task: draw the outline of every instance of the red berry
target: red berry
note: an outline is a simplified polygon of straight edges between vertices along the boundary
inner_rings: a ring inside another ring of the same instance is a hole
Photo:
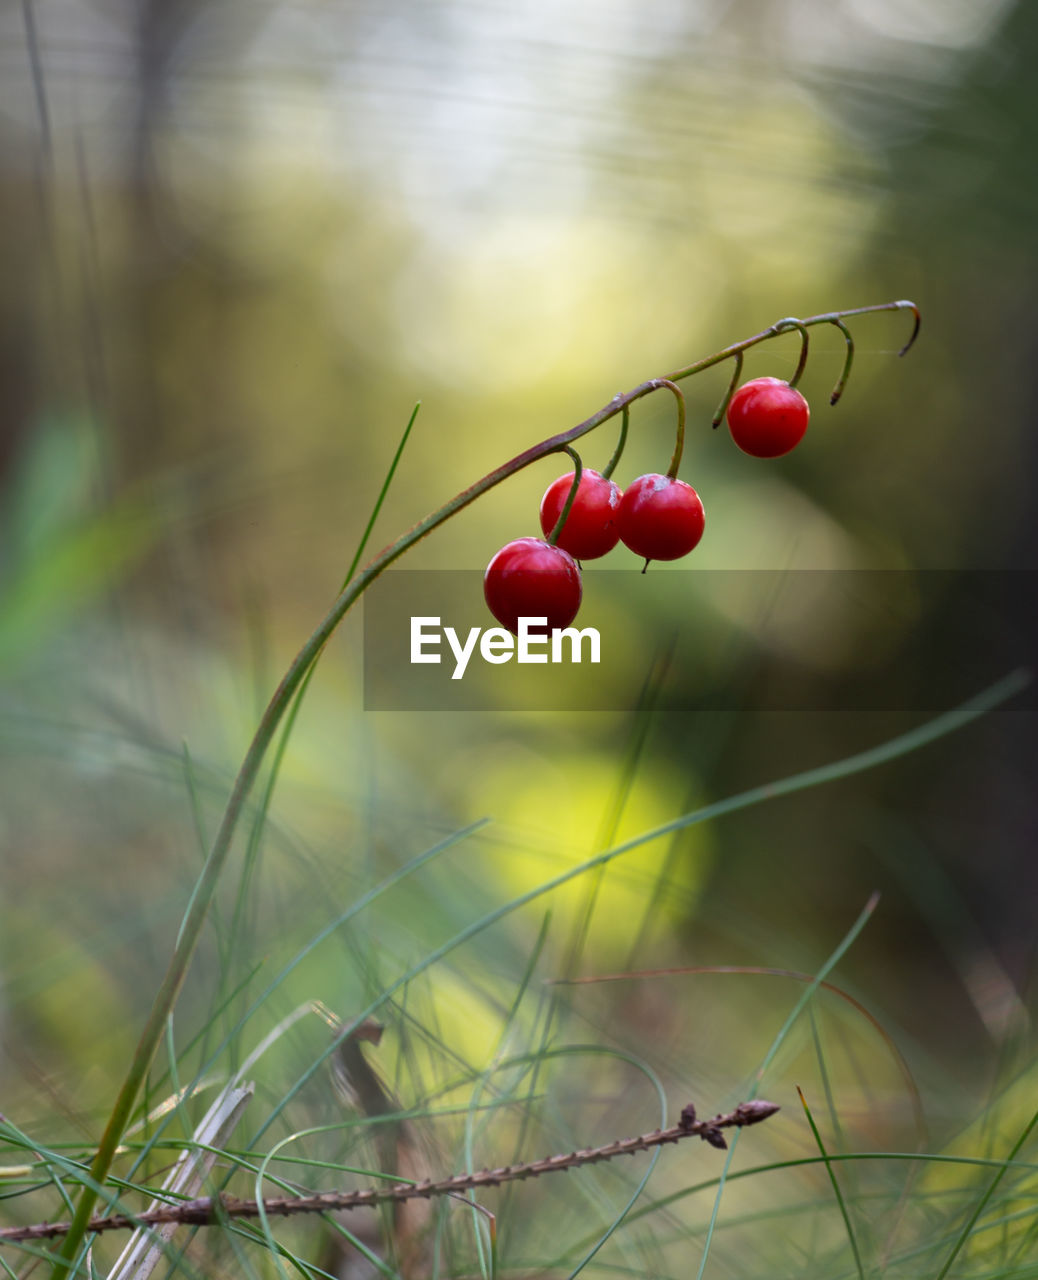
[[[696,491],[684,481],[653,473],[641,476],[629,486],[623,496],[618,513],[620,536],[626,546],[647,560],[672,560],[684,556],[698,544],[704,531],[705,517],[703,505]]]
[[[746,383],[735,392],[728,406],[727,419],[731,435],[740,449],[754,457],[771,458],[785,455],[799,443],[807,429],[810,413],[808,403],[801,393],[784,381],[771,377],[762,377]]]
[[[522,617],[547,618],[547,630],[567,627],[576,617],[582,598],[582,586],[579,568],[569,553],[540,539],[525,537],[510,542],[493,557],[485,572],[484,591],[486,602],[492,614],[509,631],[518,634],[518,619]]]
[[[576,496],[556,544],[579,560],[600,558],[615,547],[620,535],[615,519],[622,495],[618,486],[595,470],[586,468],[582,472]],[[545,536],[549,535],[557,522],[571,491],[574,471],[555,480],[545,492],[540,505],[540,524]]]

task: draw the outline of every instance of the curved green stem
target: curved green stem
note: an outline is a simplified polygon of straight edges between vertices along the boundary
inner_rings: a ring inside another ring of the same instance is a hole
[[[740,350],[735,352],[733,373],[726,392],[711,422],[711,428],[716,429],[724,418],[729,404],[738,384],[742,371],[744,359],[743,352]]]
[[[583,465],[579,455],[570,445],[563,445],[560,450],[569,454],[574,461],[574,477],[566,501],[555,524],[547,538],[549,545],[555,546],[574,503],[582,477]]]
[[[620,434],[612,456],[602,473],[603,478],[610,479],[621,458],[626,443],[630,418],[629,406],[625,404],[623,407]]]
[[[853,338],[851,332],[841,319],[834,317],[831,322],[843,333],[846,343],[846,354],[844,364],[839,378],[830,397],[830,406],[836,405],[842,395],[851,371],[855,351]]]
[[[655,386],[668,388],[675,396],[677,403],[676,443],[670,464],[666,473],[668,478],[675,479],[680,466],[684,446],[686,415],[686,408],[683,393],[672,380],[665,378],[654,379]]]
[[[52,1268],[52,1280],[66,1280],[84,1241],[99,1189],[106,1178],[163,1034],[167,1017],[175,1005],[202,932],[247,799],[254,786],[277,728],[315,660],[352,605],[391,564],[427,535],[490,490],[528,466],[554,452],[558,452],[664,385],[679,395],[679,439],[671,469],[676,472],[683,440],[684,401],[674,384],[776,335],[780,330],[772,327],[663,378],[647,380],[625,394],[618,395],[584,421],[531,447],[496,468],[422,520],[379,553],[349,581],[292,662],[265,709],[233,785],[221,823],[185,916],[166,974],[162,980],[96,1152],[70,1228]],[[916,315],[916,326],[901,355],[911,346],[919,330],[918,308],[906,300],[811,316],[795,323],[800,328],[866,313],[910,309]]]
[[[139,1092],[159,1044],[167,1017],[177,1000],[209,910],[240,817],[280,721],[310,667],[346,613],[372,582],[416,543],[489,490],[531,464],[569,444],[616,415],[625,406],[657,390],[658,380],[650,380],[612,401],[583,422],[524,451],[485,476],[417,524],[381,552],[350,581],[294,659],[263,714],[233,786],[223,818],[185,918],[170,964],[159,988],[91,1166],[91,1179],[98,1185],[107,1177]],[[52,1271],[53,1280],[64,1280],[84,1238],[98,1193],[87,1186],[80,1197],[71,1227]]]
[[[787,317],[775,323],[772,328],[776,334],[794,328],[800,332],[801,338],[801,349],[797,365],[793,375],[787,382],[790,387],[795,388],[805,369],[809,350],[809,337],[805,323],[795,317]]]
[[[247,843],[240,889],[237,897],[227,945],[227,955],[233,957],[242,926],[249,884],[258,861],[261,841],[274,792],[294,726],[317,666],[316,658],[295,695],[274,751],[270,769],[253,820]],[[342,583],[343,588],[354,575],[365,551],[416,421],[421,405],[419,400],[414,406],[400,439]]]

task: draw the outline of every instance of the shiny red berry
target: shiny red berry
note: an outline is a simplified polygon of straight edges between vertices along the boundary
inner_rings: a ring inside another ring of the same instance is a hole
[[[771,377],[762,377],[746,383],[735,392],[728,406],[727,419],[731,435],[740,449],[754,457],[773,458],[786,454],[798,444],[806,432],[810,414],[808,403],[801,393],[784,381]]]
[[[698,544],[704,531],[705,517],[703,505],[696,491],[684,481],[657,474],[647,474],[636,479],[624,493],[618,513],[620,536],[626,546],[647,560],[673,560],[684,556]]]
[[[486,570],[484,580],[484,595],[490,611],[503,627],[517,635],[519,617],[547,618],[546,630],[568,627],[577,614],[582,599],[582,586],[579,568],[569,552],[536,538],[526,537],[511,541],[493,557]]]
[[[580,561],[601,557],[614,548],[620,537],[616,522],[616,514],[623,494],[616,484],[593,469],[584,468],[573,504],[556,544]],[[545,492],[540,505],[540,524],[545,536],[549,535],[556,524],[570,494],[574,475],[572,471],[554,481]]]

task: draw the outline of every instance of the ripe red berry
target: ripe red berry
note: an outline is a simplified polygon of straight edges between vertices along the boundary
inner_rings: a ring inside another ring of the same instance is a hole
[[[622,496],[618,486],[595,470],[584,468],[573,504],[557,540],[557,545],[579,560],[594,559],[604,555],[615,547],[620,535],[616,523],[616,515]],[[574,474],[572,470],[554,481],[545,492],[540,505],[540,522],[543,533],[548,537],[557,522],[571,491]]]
[[[808,403],[801,393],[784,381],[771,377],[762,377],[746,383],[735,392],[728,406],[727,419],[731,435],[740,449],[754,457],[773,458],[786,454],[799,443],[807,429],[810,413]]]
[[[576,616],[582,599],[582,587],[579,567],[569,553],[540,539],[525,537],[510,542],[493,557],[486,570],[484,580],[484,595],[490,611],[503,627],[518,634],[518,619],[522,617],[547,618],[546,630],[568,627]]]
[[[647,474],[636,479],[624,493],[618,513],[620,536],[626,546],[647,560],[672,560],[684,556],[698,544],[704,531],[705,517],[703,505],[696,491],[684,481],[657,474]]]

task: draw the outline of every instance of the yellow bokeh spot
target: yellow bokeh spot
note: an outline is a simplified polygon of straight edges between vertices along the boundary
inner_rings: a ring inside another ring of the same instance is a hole
[[[591,753],[568,760],[564,769],[548,759],[526,752],[520,769],[508,750],[486,761],[473,805],[495,817],[498,874],[506,891],[516,897],[568,873],[600,853],[637,839],[697,805],[695,779],[675,765],[656,761],[638,771],[627,791],[614,759]],[[594,895],[587,945],[595,956],[625,957],[636,938],[657,938],[691,915],[710,847],[706,828],[693,828],[645,842],[612,860],[600,871],[590,870],[571,879],[538,900],[538,910],[552,909],[554,941],[563,945]]]

